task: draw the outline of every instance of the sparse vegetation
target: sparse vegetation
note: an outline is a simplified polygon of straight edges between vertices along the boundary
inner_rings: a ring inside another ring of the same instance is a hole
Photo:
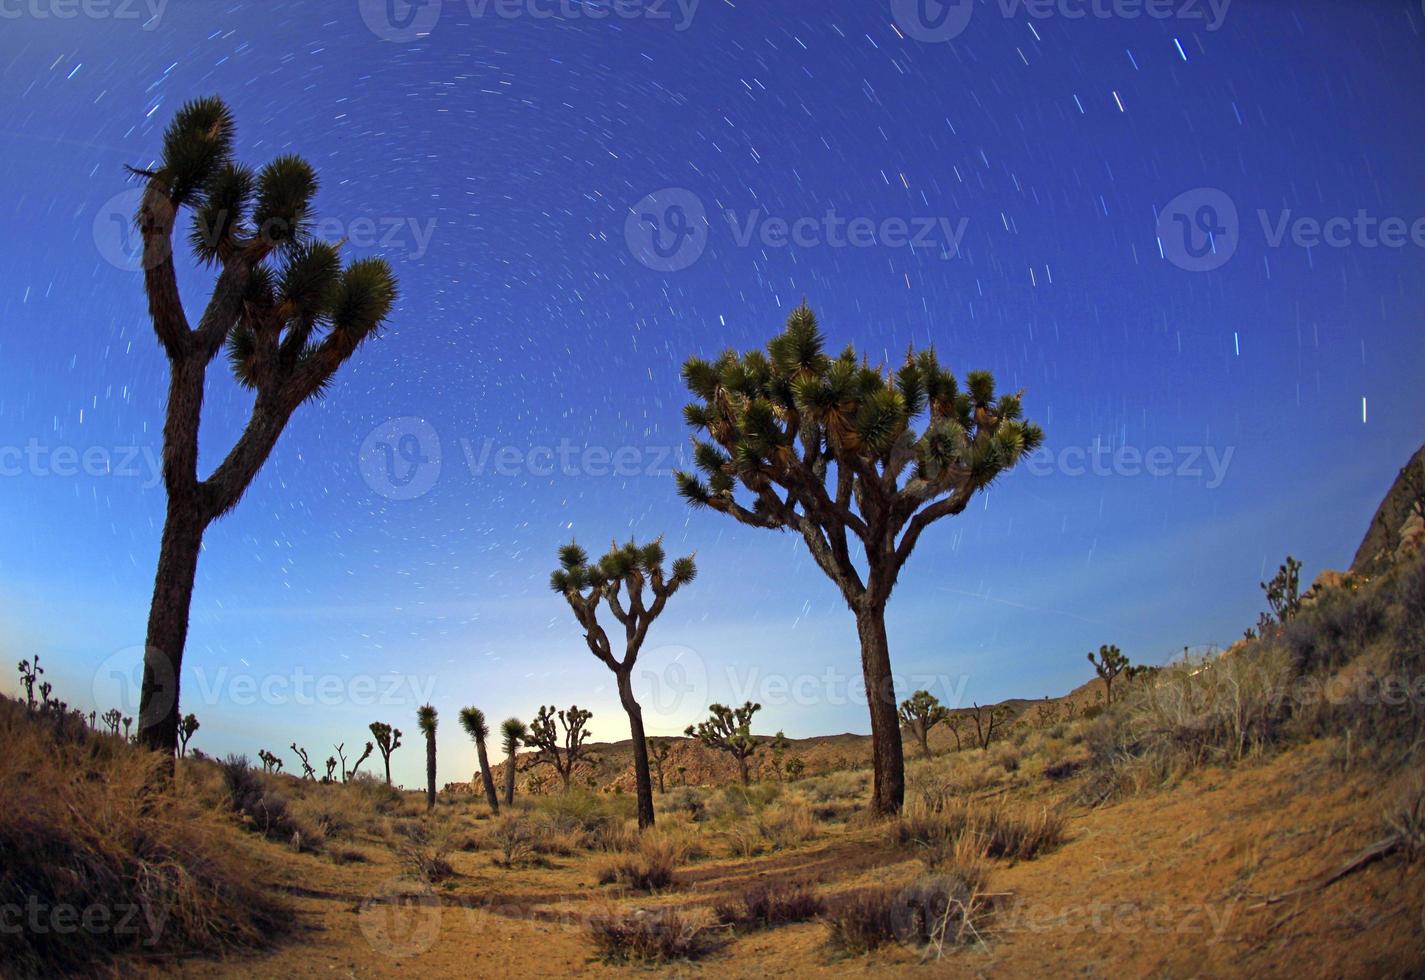
[[[649,910],[642,909],[631,912],[609,909],[590,918],[589,931],[596,950],[603,959],[615,963],[644,962],[658,963],[693,959],[705,952],[709,945],[701,927],[676,908],[667,907]]]
[[[527,730],[524,742],[537,750],[531,764],[549,766],[557,772],[564,792],[569,790],[575,768],[585,754],[585,746],[590,734],[587,726],[592,717],[592,712],[574,705],[558,711],[552,706],[542,706]],[[556,718],[560,727],[556,729]]]
[[[761,709],[761,705],[749,701],[739,708],[732,708],[716,703],[711,705],[709,719],[687,727],[685,734],[709,747],[729,754],[736,760],[743,787],[750,784],[751,772],[749,761],[761,746],[761,741],[751,734],[750,727],[753,716]]]

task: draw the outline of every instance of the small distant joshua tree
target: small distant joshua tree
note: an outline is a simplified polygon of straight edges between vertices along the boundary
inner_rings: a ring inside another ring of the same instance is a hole
[[[660,540],[641,546],[631,540],[623,546],[614,545],[602,559],[591,565],[586,552],[575,542],[559,549],[560,568],[551,574],[551,587],[565,598],[583,630],[589,650],[614,673],[621,703],[629,718],[636,782],[637,812],[640,829],[653,826],[655,818],[646,739],[640,707],[633,693],[632,672],[650,626],[663,611],[669,598],[697,576],[693,556],[678,558],[665,570],[665,553]],[[598,618],[599,604],[604,603],[624,630],[624,651],[621,658],[615,655],[609,638]]]
[[[513,806],[515,793],[517,754],[528,733],[525,724],[517,718],[509,717],[501,724],[501,743],[505,756],[504,788],[506,806]]]
[[[179,753],[180,757],[186,756],[188,742],[200,727],[200,723],[194,714],[189,713],[181,720],[179,728]]]
[[[781,729],[766,743],[770,753],[769,766],[778,782],[782,782],[784,778],[784,761],[791,744]]]
[[[34,694],[38,678],[45,672],[40,665],[40,659],[37,654],[32,661],[28,659],[19,661],[18,666],[22,686],[26,689],[26,701],[27,709],[31,711],[35,710],[36,702]]]
[[[584,745],[590,734],[587,726],[593,712],[572,705],[567,709],[557,710],[552,706],[542,706],[528,728],[525,743],[538,751],[530,765],[549,765],[558,773],[563,790],[567,792],[576,764],[584,754]],[[556,727],[556,717],[563,734]]]
[[[1129,660],[1116,645],[1101,645],[1097,658],[1092,651],[1087,654],[1088,661],[1093,664],[1098,676],[1105,682],[1105,704],[1111,704],[1113,699],[1112,687],[1114,679],[1129,667]]]
[[[988,748],[997,728],[1002,728],[1012,718],[1012,709],[1005,705],[983,706],[974,703],[970,715],[974,720],[977,741],[981,749]]]
[[[925,758],[930,758],[928,739],[930,731],[949,717],[949,711],[932,694],[924,690],[918,690],[899,705],[899,714],[902,724],[915,737]]]
[[[303,768],[303,778],[315,781],[317,777],[315,769],[310,763],[309,757],[307,751],[303,748],[299,748],[294,741],[289,747],[298,755]]]
[[[1260,583],[1277,624],[1284,624],[1291,621],[1300,610],[1302,602],[1300,590],[1300,574],[1302,563],[1289,556],[1270,582]]]
[[[111,708],[102,715],[100,720],[107,726],[111,735],[117,736],[119,732],[119,728],[123,717],[121,712],[117,709]]]
[[[400,747],[402,732],[383,722],[372,722],[369,727],[377,746],[382,754],[386,784],[391,786],[390,763],[391,754]]]
[[[1046,729],[1056,724],[1059,720],[1061,709],[1059,702],[1051,701],[1046,695],[1044,700],[1036,706],[1036,713],[1040,728]]]
[[[1042,444],[1040,427],[1022,420],[1021,394],[996,394],[994,377],[989,372],[969,372],[962,392],[954,375],[941,366],[934,350],[909,351],[898,370],[874,365],[849,346],[838,356],[829,356],[814,314],[804,303],[791,312],[784,331],[759,350],[726,353],[714,361],[693,357],[684,364],[682,376],[696,400],[684,409],[685,422],[694,432],[694,460],[699,473],[677,472],[678,491],[692,506],[709,508],[752,527],[792,531],[801,537],[817,566],[835,583],[856,620],[871,721],[874,775],[872,808],[881,816],[900,812],[904,796],[904,759],[885,620],[887,605],[901,572],[925,530],[940,519],[963,513],[974,497]]]
[[[787,780],[791,782],[795,782],[804,774],[805,768],[805,763],[801,757],[797,756],[793,756],[786,761],[786,770]]]
[[[499,802],[487,755],[486,742],[489,735],[489,729],[484,713],[478,708],[471,706],[461,709],[459,716],[460,723],[475,744],[482,783],[489,806],[494,813],[499,813]]]
[[[280,772],[283,767],[283,760],[267,750],[263,749],[258,752],[259,759],[262,763],[264,772]]]
[[[438,722],[437,710],[427,703],[418,710],[418,727],[425,737],[426,741],[427,797],[428,811],[434,810],[436,802],[436,734]]]
[[[750,760],[760,747],[760,741],[750,733],[751,720],[762,705],[748,701],[742,707],[734,709],[715,703],[709,706],[710,715],[707,720],[688,726],[684,733],[689,737],[695,738],[708,747],[731,754],[737,760],[742,784],[746,786],[750,784]]]
[[[338,759],[334,757],[329,756],[325,763],[325,774],[320,781],[327,784],[335,782],[333,774],[338,765]]]
[[[365,742],[362,754],[357,758],[348,771],[344,772],[343,777],[343,782],[347,782],[355,778],[361,766],[372,753],[374,749],[373,743],[369,740]],[[345,768],[345,759],[343,758],[343,768]]]
[[[144,744],[171,759],[177,750],[181,669],[197,566],[206,527],[236,506],[272,451],[297,407],[328,390],[337,372],[365,341],[376,335],[394,303],[397,283],[387,262],[373,258],[342,264],[338,246],[313,239],[309,228],[318,176],[305,159],[281,155],[257,171],[233,161],[234,118],[219,98],[201,98],[181,106],[164,134],[161,160],[155,170],[131,168],[145,188],[135,222],[141,235],[144,283],[152,326],[170,365],[163,443],[163,476],[167,505],[147,629],[139,734]],[[256,394],[245,431],[207,478],[199,478],[199,438],[207,369],[224,348],[237,382]],[[199,263],[217,268],[216,280],[196,326],[191,326],[179,290],[173,238],[184,207],[194,213],[189,245]]]
[[[649,758],[653,766],[657,779],[659,794],[666,792],[664,775],[666,763],[671,752],[672,744],[670,740],[648,737],[647,742]]]

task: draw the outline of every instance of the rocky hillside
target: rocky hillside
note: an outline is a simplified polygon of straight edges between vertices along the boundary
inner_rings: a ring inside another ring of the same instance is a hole
[[[1372,578],[1399,561],[1405,551],[1419,547],[1425,535],[1425,523],[1422,519],[1422,511],[1425,507],[1425,446],[1422,446],[1400,472],[1375,514],[1365,537],[1353,560],[1352,572]]]

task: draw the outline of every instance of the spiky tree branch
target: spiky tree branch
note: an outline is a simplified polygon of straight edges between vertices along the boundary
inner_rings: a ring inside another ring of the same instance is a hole
[[[761,705],[750,701],[735,709],[716,703],[709,706],[709,718],[694,725],[688,726],[684,733],[689,737],[697,739],[708,747],[731,754],[737,762],[742,785],[747,786],[750,782],[750,759],[761,746],[761,741],[751,734],[750,726],[753,716],[761,709]]]
[[[587,727],[593,712],[572,705],[567,709],[557,710],[551,705],[542,707],[528,727],[524,742],[538,751],[529,765],[549,765],[558,773],[563,789],[567,791],[576,765],[584,755],[584,744],[591,735]]]
[[[390,758],[392,753],[401,746],[402,732],[383,722],[373,722],[368,726],[382,755],[385,773],[385,780],[387,785],[391,785],[390,766]]]

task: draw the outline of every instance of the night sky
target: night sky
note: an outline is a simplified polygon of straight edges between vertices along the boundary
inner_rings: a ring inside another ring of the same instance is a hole
[[[1424,434],[1425,213],[1425,17],[1416,1],[1167,3],[1168,17],[1131,16],[1141,4],[981,2],[947,12],[884,0],[591,4],[452,2],[420,8],[343,0],[283,4],[188,0],[81,7],[63,0],[0,3],[0,145],[6,164],[0,271],[0,650],[9,661],[38,653],[71,704],[138,711],[128,674],[141,647],[165,501],[156,473],[167,375],[122,228],[138,194],[122,168],[153,163],[163,129],[184,99],[216,92],[234,108],[245,163],[298,151],[320,170],[322,234],[394,264],[403,293],[384,335],[358,352],[324,401],[302,408],[244,501],[207,534],[193,609],[182,705],[204,723],[194,743],[213,753],[306,746],[319,758],[382,718],[415,735],[415,709],[428,693],[442,713],[442,780],[466,778],[475,758],[454,717],[462,704],[529,718],[540,703],[591,705],[595,738],[627,737],[609,672],[587,652],[568,608],[546,586],[558,544],[663,535],[670,554],[696,551],[702,573],[655,626],[642,660],[649,732],[678,733],[711,700],[762,700],[758,729],[803,736],[869,728],[847,680],[860,676],[853,618],[798,541],[685,507],[670,476],[687,444],[679,366],[690,355],[761,346],[805,297],[836,351],[851,341],[881,362],[930,343],[957,373],[990,368],[1047,433],[1047,451],[923,539],[889,608],[892,659],[901,682],[968,702],[1062,693],[1090,675],[1084,652],[1114,642],[1137,662],[1236,639],[1263,605],[1258,585],[1289,552],[1317,571],[1347,566],[1380,497]],[[225,454],[251,406],[219,360],[210,371],[203,435],[205,470]],[[190,311],[201,307],[211,273],[181,269]],[[417,782],[421,752],[409,746],[394,757],[397,778]]]

